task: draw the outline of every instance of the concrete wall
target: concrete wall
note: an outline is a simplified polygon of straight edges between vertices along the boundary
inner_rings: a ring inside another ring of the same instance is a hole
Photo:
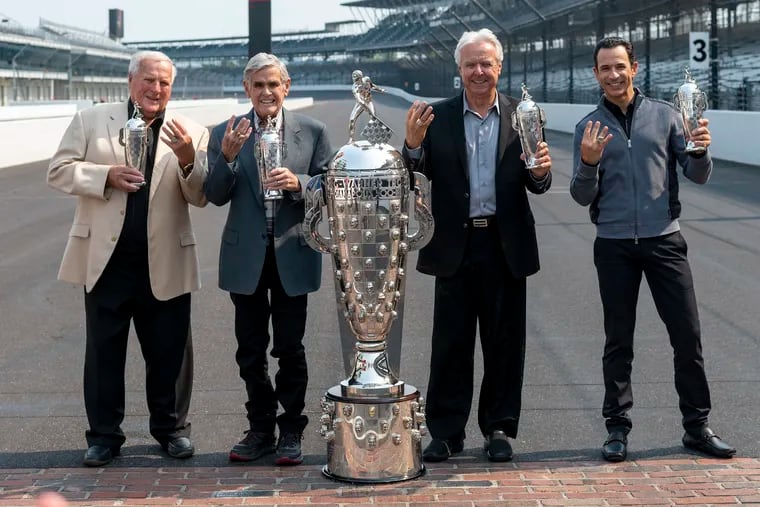
[[[0,169],[22,164],[49,159],[53,155],[59,144],[61,138],[77,109],[77,104],[49,104],[34,106],[18,106],[0,107],[0,138],[2,142],[0,149]],[[171,101],[169,106],[203,125],[210,126],[215,125],[227,119],[232,115],[244,114],[250,110],[252,104],[248,100],[241,102],[235,99],[219,99],[217,100],[185,100]],[[310,97],[298,99],[286,99],[286,108],[293,110],[309,106],[314,102]]]
[[[47,159],[51,157],[57,147],[61,137],[76,109],[74,104],[0,107],[0,139],[4,140],[0,154],[0,168]],[[713,141],[710,149],[713,157],[724,160],[760,166],[760,152],[754,144],[757,140],[757,131],[760,127],[760,112],[751,112],[708,110],[705,115],[709,119]],[[171,106],[204,125],[215,125],[235,114],[246,113],[251,107],[248,101],[239,102],[235,99],[217,99],[213,100],[179,100],[171,102]],[[594,105],[562,104],[541,104],[547,114],[547,130],[572,133],[577,122],[593,109]],[[327,85],[323,86],[293,86],[298,92],[345,91],[349,97],[350,86]],[[286,99],[286,108],[295,109],[312,105],[312,98]],[[388,87],[385,92],[412,101],[418,98],[400,89]],[[438,98],[419,98],[428,102],[435,102]]]
[[[760,130],[760,112],[751,112],[716,110],[707,110],[704,115],[710,121],[709,126],[712,137],[710,151],[713,158],[753,165],[760,166],[760,151],[755,147],[754,142],[758,142],[758,130]],[[565,104],[540,104],[545,109],[547,118],[547,130],[573,133],[577,122],[594,109],[595,105]]]

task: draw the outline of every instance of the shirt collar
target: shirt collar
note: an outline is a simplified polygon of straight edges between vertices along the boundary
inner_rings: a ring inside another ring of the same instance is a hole
[[[150,124],[151,127],[158,126],[162,125],[164,119],[165,113],[165,109],[158,114],[154,118],[154,119]],[[130,119],[133,117],[135,110],[135,106],[131,98],[129,98],[127,106],[128,108],[127,114],[127,118]]]
[[[474,110],[470,108],[469,104],[466,97],[466,93],[463,92],[463,117],[468,111],[474,114],[479,115]],[[494,103],[489,107],[489,111],[494,108],[496,109],[496,115],[500,115],[499,95],[497,91],[495,96]]]
[[[602,95],[605,106],[614,113],[614,112],[618,111],[625,116],[626,115],[631,114],[640,96],[640,91],[638,88],[634,88],[634,97],[627,107],[625,112],[617,105],[608,100],[606,96]]]
[[[283,109],[281,108],[278,113],[275,119],[275,126],[278,131],[282,129],[283,115]],[[253,113],[254,121],[254,126],[257,131],[264,127],[264,125],[261,125],[260,119],[254,109]]]

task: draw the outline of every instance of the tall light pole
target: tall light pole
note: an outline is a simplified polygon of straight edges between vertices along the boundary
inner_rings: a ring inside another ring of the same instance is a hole
[[[248,54],[249,58],[260,52],[271,53],[271,0],[249,0],[249,33]]]

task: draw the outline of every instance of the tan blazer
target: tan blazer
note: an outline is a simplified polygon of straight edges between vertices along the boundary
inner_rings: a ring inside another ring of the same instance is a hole
[[[105,186],[109,166],[125,163],[124,148],[119,142],[119,134],[127,119],[127,103],[96,105],[76,113],[49,165],[47,181],[50,186],[66,193],[78,196],[78,203],[58,277],[62,280],[84,285],[87,291],[91,291],[101,275],[114,250],[124,222],[128,193]],[[165,121],[177,118],[193,139],[196,153],[192,172],[184,179],[177,158],[165,143],[158,141],[150,188],[148,214],[148,257],[151,286],[154,296],[160,300],[166,300],[200,288],[198,259],[195,248],[196,241],[189,214],[188,203],[201,207],[208,204],[202,190],[208,170],[206,150],[209,130],[189,119],[166,110]]]

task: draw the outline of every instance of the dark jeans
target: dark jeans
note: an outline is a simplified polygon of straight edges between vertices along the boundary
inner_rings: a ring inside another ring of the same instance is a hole
[[[638,239],[638,245],[631,239],[611,239],[597,238],[594,245],[594,259],[597,270],[604,315],[605,343],[603,361],[605,392],[603,412],[608,430],[619,429],[629,431],[632,424],[628,413],[633,405],[631,372],[634,355],[633,342],[638,295],[642,274],[646,276],[658,313],[666,327],[674,353],[675,386],[679,397],[683,426],[688,430],[696,430],[706,425],[711,406],[709,390],[704,369],[698,312],[691,271],[687,258],[687,245],[679,231],[660,237]]]
[[[269,246],[258,287],[252,295],[230,293],[235,307],[235,330],[238,346],[236,357],[241,378],[245,381],[248,398],[246,408],[251,430],[257,432],[274,433],[275,423],[281,432],[302,433],[308,422],[307,416],[303,414],[308,378],[307,365],[303,343],[307,312],[307,295],[288,296],[282,287],[277,270],[273,247]],[[268,372],[267,349],[270,341],[269,328],[269,318],[272,322],[273,340],[271,355],[279,361],[274,388]],[[285,411],[277,417],[278,401]]]
[[[520,413],[525,349],[526,278],[515,279],[511,275],[502,252],[496,225],[485,228],[472,228],[464,260],[454,276],[436,278],[432,350],[426,408],[428,427],[433,438],[455,441],[464,438],[464,431],[470,412],[473,394],[475,330],[479,329],[484,364],[478,411],[478,421],[481,432],[485,435],[499,429],[512,437],[516,437]]]
[[[147,259],[114,256],[90,293],[85,292],[86,330],[86,348],[84,374],[84,400],[90,428],[86,433],[88,445],[102,445],[117,449],[125,442],[125,436],[120,426],[124,417],[125,395],[125,368],[130,319],[133,323],[145,362],[146,374],[146,396],[150,417],[149,424],[151,435],[162,444],[172,438],[190,435],[190,423],[186,421],[191,397],[193,370],[192,340],[190,334],[191,297],[188,293],[166,301],[159,301],[152,295],[148,272]]]

